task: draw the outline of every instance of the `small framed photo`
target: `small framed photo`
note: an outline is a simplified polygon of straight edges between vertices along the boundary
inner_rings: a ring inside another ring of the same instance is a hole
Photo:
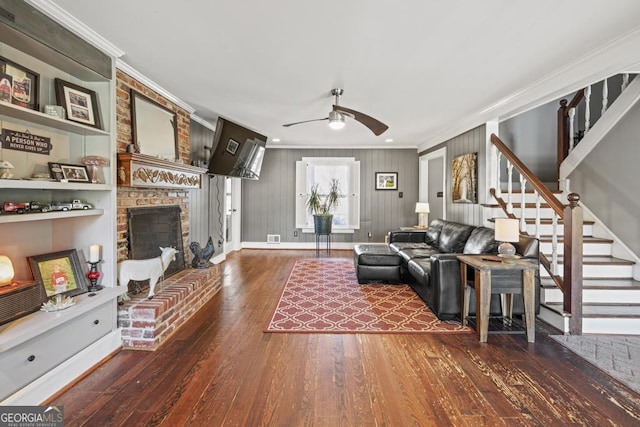
[[[58,104],[65,108],[67,119],[72,121],[102,129],[96,93],[93,91],[63,80],[56,77],[55,82],[56,100]]]
[[[38,98],[39,94],[39,75],[32,71],[12,61],[0,56],[0,100],[11,103],[18,106],[34,110],[39,110]]]
[[[239,143],[236,141],[230,138],[227,144],[226,151],[233,155],[235,155],[237,150],[239,146]]]
[[[61,163],[49,162],[48,165],[51,177],[52,178],[59,181],[64,180],[71,182],[91,182],[89,176],[87,167],[83,165],[67,164]]]
[[[87,280],[81,265],[77,251],[74,249],[28,257],[29,264],[35,281],[42,283],[45,289],[47,297],[62,294],[69,297],[87,292],[88,288]]]
[[[398,172],[376,172],[375,177],[375,190],[398,190]]]

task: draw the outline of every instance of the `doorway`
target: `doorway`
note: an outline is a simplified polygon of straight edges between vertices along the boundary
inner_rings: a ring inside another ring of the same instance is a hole
[[[429,219],[446,219],[446,147],[439,149],[420,157],[420,168],[419,173],[420,177],[419,190],[419,201],[429,203],[430,210]]]
[[[224,204],[225,208],[224,241],[224,254],[234,251],[239,250],[241,246],[240,242],[241,238],[241,202],[241,179],[226,177],[225,180],[225,199]]]

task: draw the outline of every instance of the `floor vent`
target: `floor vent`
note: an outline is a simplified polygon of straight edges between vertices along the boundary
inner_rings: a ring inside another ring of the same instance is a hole
[[[267,234],[267,243],[272,244],[279,244],[280,242],[280,235],[269,234],[268,236]]]

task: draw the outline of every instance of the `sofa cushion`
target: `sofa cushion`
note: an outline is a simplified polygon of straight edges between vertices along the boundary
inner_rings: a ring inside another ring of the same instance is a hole
[[[430,268],[431,264],[429,259],[413,259],[409,261],[407,266],[409,271],[415,278],[419,278],[424,284],[427,284],[429,280]]]
[[[431,222],[427,230],[426,229],[426,234],[425,239],[426,243],[433,247],[438,248],[439,244],[439,238],[443,227],[446,222],[440,219],[436,219]]]
[[[486,254],[497,253],[498,243],[494,240],[495,230],[485,227],[478,227],[472,231],[463,249],[463,254]]]
[[[446,222],[443,226],[439,239],[439,243],[438,248],[441,253],[462,253],[466,242],[469,236],[475,227],[471,225],[462,224],[453,222]]]
[[[516,253],[526,258],[532,258],[537,260],[539,257],[539,240],[531,237],[520,235],[519,242],[515,242],[514,245],[516,249]]]
[[[397,252],[399,252],[410,249],[425,249],[430,248],[430,246],[424,242],[420,243],[412,242],[396,242],[388,244],[390,245],[388,246],[393,250]]]
[[[407,262],[412,259],[425,258],[429,258],[433,253],[438,253],[437,249],[429,247],[424,248],[405,249],[397,253]]]

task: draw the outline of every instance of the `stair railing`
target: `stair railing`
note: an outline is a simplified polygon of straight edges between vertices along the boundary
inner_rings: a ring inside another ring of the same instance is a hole
[[[498,169],[494,175],[497,181],[490,183],[490,191],[508,217],[517,218],[514,213],[513,202],[512,174],[514,166],[520,177],[520,229],[523,234],[528,234],[526,228],[526,215],[525,191],[528,184],[535,195],[535,237],[540,239],[541,219],[541,203],[542,199],[553,210],[552,227],[552,250],[551,261],[541,252],[540,261],[563,294],[563,316],[565,317],[564,332],[578,335],[582,333],[582,278],[583,226],[582,211],[579,205],[580,196],[575,193],[570,193],[567,198],[569,203],[565,206],[520,160],[496,135],[492,134],[490,139],[493,144],[493,148],[489,154],[496,161],[487,163],[492,164]],[[563,236],[563,275],[559,275],[558,236],[558,220],[563,220],[564,231]],[[501,159],[504,155],[506,162],[507,178],[506,203],[501,188]]]
[[[562,162],[575,147],[575,146],[588,132],[593,125],[591,118],[591,110],[592,84],[576,92],[571,102],[567,103],[566,99],[561,100],[557,115],[557,125],[558,129],[557,142],[558,149],[557,156],[557,166],[559,171]],[[600,116],[604,114],[610,104],[613,100],[609,100],[609,86],[608,79],[604,79],[602,89]],[[630,74],[622,74],[621,93],[625,90],[629,83]],[[578,123],[577,112],[579,108],[584,108],[584,121],[582,124]]]

